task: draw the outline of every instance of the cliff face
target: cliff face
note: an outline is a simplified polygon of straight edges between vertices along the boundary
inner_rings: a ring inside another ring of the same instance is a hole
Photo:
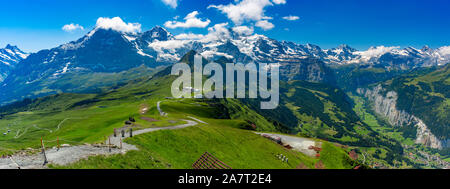
[[[450,147],[450,140],[441,140],[436,137],[422,120],[409,113],[404,111],[397,108],[397,102],[398,96],[395,91],[390,91],[385,93],[385,89],[383,89],[381,85],[379,85],[371,89],[358,89],[357,92],[361,95],[365,96],[367,99],[373,103],[373,108],[375,112],[387,118],[391,125],[400,127],[408,125],[414,125],[417,129],[416,143],[419,143],[432,148],[442,149],[443,148]],[[385,96],[382,94],[386,94]]]

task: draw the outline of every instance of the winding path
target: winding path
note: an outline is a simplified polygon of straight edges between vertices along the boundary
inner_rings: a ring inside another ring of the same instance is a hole
[[[126,131],[125,137],[121,137],[121,133],[117,133],[117,137],[111,136],[105,142],[106,146],[94,145],[88,145],[90,144],[75,146],[63,145],[63,147],[59,149],[55,147],[51,149],[46,149],[46,154],[47,160],[50,164],[63,165],[74,163],[82,159],[85,159],[91,156],[105,155],[120,154],[124,154],[131,150],[140,150],[135,146],[124,142],[125,139],[130,137],[130,133]],[[24,169],[44,169],[49,168],[45,165],[43,165],[44,157],[42,153],[39,153],[31,155],[16,155],[4,158],[0,158],[0,169],[15,169],[19,168]],[[181,120],[187,122],[186,124],[168,127],[150,128],[140,130],[132,131],[132,135],[135,136],[147,133],[163,130],[172,130],[181,129],[198,125],[198,123],[208,124],[207,123],[193,117],[189,116],[187,117],[193,120]],[[161,100],[157,104],[157,108],[161,115],[167,116],[167,113],[163,112],[160,106]],[[62,123],[71,118],[66,118],[60,123],[55,131],[59,129]],[[26,129],[19,137],[26,133],[27,129]],[[60,140],[64,142],[64,139]],[[17,134],[19,134],[19,130]]]
[[[125,139],[130,137],[130,132],[126,132],[124,137],[122,137],[120,133],[117,133],[117,137],[114,137],[114,135],[111,135],[110,138],[105,141],[105,144],[109,144],[116,147],[122,147],[123,150],[139,150],[136,146],[123,142]],[[172,130],[181,129],[197,125],[198,123],[194,121],[190,120],[183,120],[181,121],[185,121],[188,123],[181,125],[168,127],[150,128],[140,130],[132,131],[132,135],[134,136],[152,132],[163,130]]]
[[[164,102],[162,101],[158,101],[157,104],[157,108],[161,116],[167,116],[168,114],[162,111],[161,107],[160,106],[161,102]]]
[[[125,137],[110,137],[111,141],[111,146],[116,146],[113,148],[106,146],[83,145],[79,146],[69,146],[60,148],[59,150],[55,148],[45,150],[48,162],[52,164],[61,165],[65,165],[69,164],[74,163],[82,159],[85,159],[91,156],[105,155],[118,154],[124,154],[128,151],[133,150],[139,150],[136,146],[123,142],[123,140],[129,137],[129,133],[126,133]],[[30,155],[18,155],[5,158],[0,158],[0,169],[16,169],[20,167],[22,169],[44,169],[49,168],[45,165],[43,165],[44,157],[42,153]],[[190,120],[182,120],[188,122],[185,124],[171,127],[151,128],[133,131],[133,136],[139,135],[152,132],[163,130],[172,130],[181,129],[197,125],[198,123],[194,121]],[[122,140],[122,148],[118,148],[120,144]],[[109,140],[107,140],[105,144],[109,144]]]

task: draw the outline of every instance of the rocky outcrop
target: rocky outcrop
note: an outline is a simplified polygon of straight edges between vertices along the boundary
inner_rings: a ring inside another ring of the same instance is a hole
[[[397,108],[397,102],[398,96],[395,91],[390,91],[386,92],[381,85],[379,85],[371,89],[358,89],[357,92],[361,95],[365,96],[369,101],[373,103],[373,108],[375,112],[387,118],[390,124],[394,126],[400,127],[408,125],[414,125],[417,129],[417,133],[416,142],[432,148],[440,149],[448,147],[450,143],[449,140],[441,140],[436,137],[422,120],[411,114]]]

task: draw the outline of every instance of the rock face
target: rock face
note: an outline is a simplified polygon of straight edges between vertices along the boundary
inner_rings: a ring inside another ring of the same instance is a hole
[[[416,143],[419,143],[432,148],[440,149],[449,147],[449,140],[440,140],[434,135],[423,121],[415,116],[408,113],[402,110],[398,110],[397,105],[398,94],[394,91],[390,91],[386,93],[382,86],[378,84],[378,86],[371,89],[358,89],[357,92],[361,95],[365,96],[368,100],[372,102],[375,112],[387,118],[390,124],[400,127],[410,125],[414,125],[417,129]],[[382,95],[385,93],[387,95]]]

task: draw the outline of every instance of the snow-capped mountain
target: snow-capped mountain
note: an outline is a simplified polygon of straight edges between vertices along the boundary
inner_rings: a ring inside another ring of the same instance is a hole
[[[156,27],[150,31],[135,37],[136,47],[142,53],[156,58],[156,62],[172,63],[178,61],[184,54],[190,50],[195,50],[203,56],[213,60],[223,56],[238,62],[246,63],[252,61],[268,63],[295,63],[310,58],[315,58],[329,64],[382,64],[388,67],[395,67],[405,69],[424,66],[443,65],[448,63],[450,59],[450,46],[442,47],[438,49],[432,49],[428,47],[421,49],[416,49],[412,47],[401,49],[398,47],[388,47],[382,46],[372,47],[365,51],[359,51],[347,45],[342,45],[336,48],[330,49],[322,49],[316,45],[308,44],[304,45],[291,42],[274,40],[265,36],[256,34],[250,35],[236,33],[231,29],[213,29],[208,35],[194,36],[190,38],[174,36],[164,29],[160,27]]]
[[[282,79],[289,80],[304,80],[318,82],[334,82],[332,71],[325,64],[380,64],[384,66],[405,69],[417,67],[447,64],[450,59],[450,46],[433,49],[426,47],[422,49],[389,47],[380,46],[371,48],[366,51],[359,51],[346,45],[342,45],[336,48],[325,50],[316,45],[308,44],[304,45],[286,41],[279,41],[263,35],[236,32],[232,29],[216,26],[210,28],[207,35],[186,34],[175,36],[162,27],[157,26],[150,30],[142,33],[132,32],[132,33],[97,27],[78,40],[64,44],[52,49],[40,51],[29,55],[11,46],[1,50],[0,75],[3,82],[0,86],[0,102],[15,100],[27,97],[40,96],[56,92],[66,92],[66,88],[72,90],[68,92],[79,92],[71,81],[84,74],[92,74],[86,79],[92,79],[96,73],[112,75],[134,69],[143,70],[139,68],[144,65],[146,69],[176,63],[187,53],[193,50],[210,60],[216,60],[224,57],[235,62],[245,63],[252,62],[279,64]],[[96,79],[95,87],[101,87],[106,84]],[[132,78],[125,75],[121,81]],[[65,90],[59,87],[65,86]],[[86,86],[78,86],[84,89]],[[10,62],[4,60],[15,60]]]
[[[336,57],[328,57],[329,63],[344,64],[358,63],[361,64],[380,64],[387,67],[395,67],[403,69],[407,69],[419,67],[424,67],[433,66],[444,65],[450,62],[450,46],[446,46],[436,49],[432,49],[427,46],[421,49],[417,49],[412,47],[409,47],[402,49],[398,47],[392,47],[379,46],[375,47],[371,47],[366,51],[357,51],[355,50],[342,53],[337,62],[334,58]]]
[[[9,44],[5,47],[6,48],[0,49],[0,63],[6,64],[7,65],[11,65],[15,64],[24,59],[28,56],[28,54],[19,49],[17,46],[13,46]]]
[[[9,73],[12,68],[19,62],[24,59],[28,56],[28,54],[20,50],[17,46],[13,46],[8,44],[5,48],[1,49],[0,50],[0,82],[2,82],[6,77]]]
[[[156,61],[152,56],[144,53],[140,50],[137,38],[143,38],[144,34],[133,34],[125,33],[109,29],[96,28],[78,40],[64,44],[52,49],[39,51],[31,54],[25,59],[19,62],[0,85],[0,104],[3,102],[9,102],[26,98],[32,98],[60,92],[83,92],[86,90],[95,90],[95,86],[99,88],[117,84],[117,82],[127,82],[127,79],[132,79],[140,76],[138,75],[132,76],[125,72],[135,68],[136,72],[163,65]],[[148,40],[157,40],[158,36],[148,36]],[[143,65],[146,66],[141,69],[138,68]],[[109,79],[104,81],[104,76]]]
[[[232,59],[236,62],[240,62],[244,63],[252,61],[268,63],[293,62],[298,62],[300,58],[301,60],[312,56],[318,58],[326,54],[317,46],[308,44],[306,45],[301,45],[290,42],[280,41],[274,40],[262,35],[242,35],[235,33],[231,29],[203,36],[197,39],[181,39],[176,37],[153,41],[143,39],[144,42],[140,48],[156,57],[158,62],[177,62],[187,51],[194,50],[206,58],[213,60],[222,57]],[[170,34],[168,36],[174,36]]]
[[[151,67],[170,64],[176,62],[184,55],[191,50],[195,50],[207,59],[214,60],[221,57],[225,57],[234,61],[245,63],[253,61],[263,63],[277,63],[281,64],[300,63],[314,58],[329,64],[382,64],[388,67],[395,67],[407,69],[416,67],[448,64],[450,57],[450,46],[433,49],[426,47],[422,49],[417,49],[410,47],[403,49],[396,47],[388,47],[380,46],[371,48],[366,51],[359,51],[346,45],[331,49],[322,49],[316,45],[308,44],[304,45],[291,42],[274,40],[263,35],[253,34],[249,35],[235,32],[231,29],[221,28],[212,28],[209,34],[195,37],[185,37],[175,36],[159,25],[150,30],[142,33],[126,33],[108,29],[96,28],[80,39],[49,50],[43,50],[30,56],[11,73],[15,76],[9,80],[17,80],[16,77],[21,76],[27,78],[24,84],[35,82],[47,77],[55,79],[63,74],[82,71],[93,72],[118,72],[144,65]],[[15,47],[9,46],[0,50],[0,62],[3,67],[12,65],[28,56]]]

